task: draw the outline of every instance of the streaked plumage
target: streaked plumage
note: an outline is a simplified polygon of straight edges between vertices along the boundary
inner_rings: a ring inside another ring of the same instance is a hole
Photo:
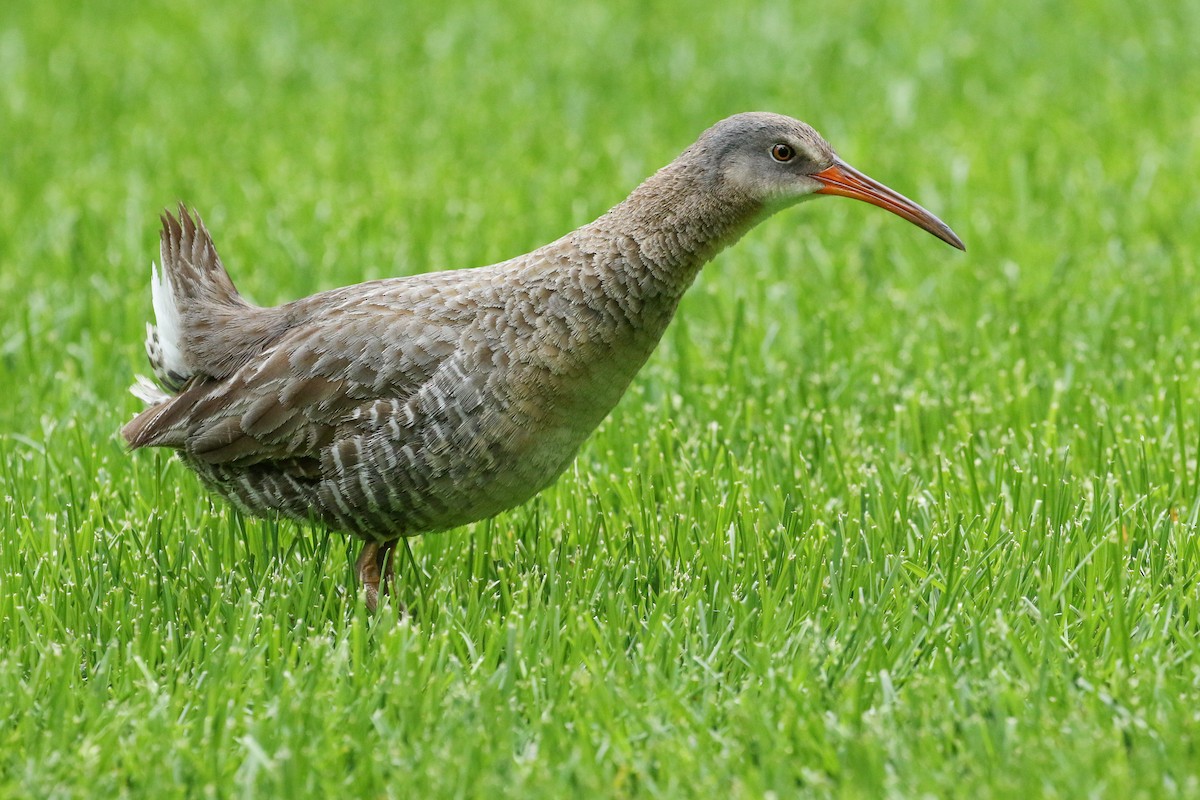
[[[849,194],[895,211],[959,248],[958,239],[928,212],[876,185],[854,191],[838,181],[854,173],[808,125],[775,114],[742,114],[719,123],[604,216],[531,253],[490,266],[374,281],[317,294],[279,307],[257,307],[241,298],[222,265],[206,228],[183,209],[162,219],[161,271],[151,270],[155,325],[148,326],[147,351],[161,390],[142,378],[133,391],[150,406],[121,430],[131,447],[172,447],[208,486],[253,515],[277,512],[298,520],[314,519],[368,541],[359,569],[373,606],[379,568],[398,537],[443,530],[496,514],[532,497],[565,469],[582,443],[617,402],[658,341],[701,265],[767,215],[816,193]]]

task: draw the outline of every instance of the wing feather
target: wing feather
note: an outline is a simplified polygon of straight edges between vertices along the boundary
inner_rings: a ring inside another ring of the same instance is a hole
[[[461,333],[474,312],[436,296],[443,293],[457,294],[448,272],[411,279],[361,285],[352,305],[344,289],[299,301],[318,308],[290,309],[290,319],[303,319],[247,363],[224,378],[196,377],[177,395],[142,413],[122,430],[133,447],[166,446],[181,450],[190,460],[215,465],[274,465],[287,472],[297,461],[310,473],[313,458],[328,464],[330,456],[351,457],[348,448],[337,449],[337,442],[372,428],[400,435],[403,428],[392,419],[458,349]]]

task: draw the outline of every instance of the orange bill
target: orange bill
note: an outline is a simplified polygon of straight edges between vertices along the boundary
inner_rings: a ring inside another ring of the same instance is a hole
[[[919,205],[839,160],[824,170],[811,175],[824,185],[816,193],[843,196],[861,200],[889,211],[907,220],[954,247],[965,251],[965,246],[949,227],[934,215]]]

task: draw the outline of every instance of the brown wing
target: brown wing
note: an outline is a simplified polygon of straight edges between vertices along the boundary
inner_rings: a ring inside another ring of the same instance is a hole
[[[210,464],[245,465],[274,462],[287,471],[309,472],[319,464],[321,450],[346,432],[345,428],[379,421],[381,413],[395,414],[456,350],[463,326],[474,313],[446,298],[457,294],[448,272],[414,281],[370,284],[320,295],[295,304],[288,312],[291,318],[305,321],[288,330],[258,356],[224,378],[197,376],[176,396],[136,417],[121,431],[132,447],[163,446],[182,450],[192,459]]]

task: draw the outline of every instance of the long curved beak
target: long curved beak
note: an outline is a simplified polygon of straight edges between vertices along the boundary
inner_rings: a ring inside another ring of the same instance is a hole
[[[949,227],[934,215],[916,203],[860,172],[844,162],[838,160],[831,166],[810,176],[824,184],[816,193],[843,196],[863,201],[887,210],[907,220],[954,247],[965,251],[965,246]]]

